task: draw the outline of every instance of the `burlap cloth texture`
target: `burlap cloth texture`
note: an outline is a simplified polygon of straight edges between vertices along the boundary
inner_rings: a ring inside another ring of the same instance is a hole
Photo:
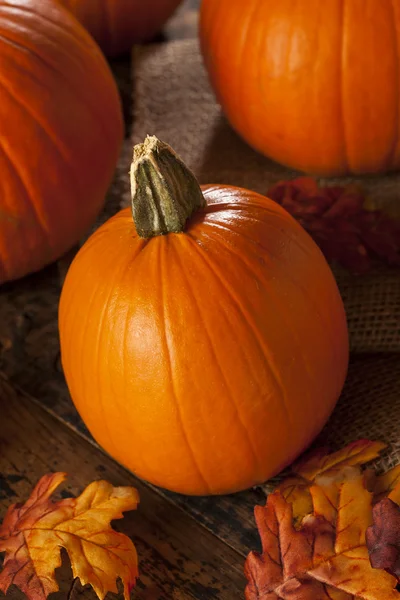
[[[132,137],[133,144],[142,142],[146,135],[155,135],[172,146],[196,175],[200,183],[223,183],[246,187],[265,194],[272,183],[300,175],[271,161],[254,151],[235,134],[224,117],[211,89],[202,61],[197,40],[182,40],[134,48],[133,56],[133,85],[134,121]],[[333,267],[346,309],[350,331],[351,349],[358,352],[400,352],[400,271],[382,267],[370,274],[357,277],[337,268]],[[375,204],[383,204],[400,215],[400,175],[363,179],[362,184],[368,191]],[[123,205],[128,205],[129,193],[124,196]]]

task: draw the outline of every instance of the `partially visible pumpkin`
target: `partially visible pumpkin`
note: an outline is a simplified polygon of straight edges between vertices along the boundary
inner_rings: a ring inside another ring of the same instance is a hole
[[[234,492],[264,481],[288,464],[311,442],[327,420],[341,392],[348,365],[348,342],[345,312],[332,272],[313,240],[287,212],[268,198],[244,189],[227,186],[205,186],[203,195],[194,177],[167,145],[150,137],[135,149],[131,174],[134,223],[129,208],[121,211],[96,231],[77,254],[67,274],[60,301],[59,322],[62,364],[72,399],[94,438],[115,458],[139,476],[167,489],[188,494],[212,494]]]
[[[58,0],[67,7],[88,30],[106,55],[115,56],[130,51],[134,43],[139,43],[149,40],[158,33],[182,0]]]
[[[0,76],[1,84],[0,123],[0,282],[17,278],[39,269],[58,258],[78,241],[91,225],[102,206],[115,169],[123,136],[123,120],[118,92],[110,71],[101,52],[87,33],[65,9],[50,0],[0,0]]]
[[[201,0],[200,31],[202,52],[212,85],[227,117],[234,128],[255,149],[281,163],[300,170],[321,175],[372,174],[395,170],[400,168],[400,1],[395,0]]]

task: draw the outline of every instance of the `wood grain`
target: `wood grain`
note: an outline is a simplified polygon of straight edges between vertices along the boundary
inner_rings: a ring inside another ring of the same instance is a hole
[[[124,520],[116,523],[115,528],[130,536],[137,547],[140,559],[141,581],[132,596],[132,600],[211,599],[230,600],[242,597],[245,584],[243,572],[244,552],[239,553],[218,539],[198,523],[184,511],[141,482],[103,453],[48,413],[36,402],[23,393],[15,391],[2,377],[0,381],[0,407],[1,421],[0,444],[0,518],[2,518],[9,504],[26,499],[37,480],[47,472],[64,471],[69,474],[67,484],[61,492],[61,496],[79,494],[92,480],[105,479],[116,485],[134,485],[139,491],[141,500],[138,510],[127,514]],[[72,582],[67,560],[58,574],[62,592],[53,598],[64,598]],[[90,589],[85,589],[79,597],[92,600],[94,596]],[[14,589],[7,596],[15,600],[20,597]]]

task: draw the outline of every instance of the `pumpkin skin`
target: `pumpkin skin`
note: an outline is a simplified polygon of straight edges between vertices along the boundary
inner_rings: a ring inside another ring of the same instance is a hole
[[[81,25],[61,6],[46,0],[0,0],[0,37],[2,97],[0,105],[0,122],[1,138],[0,161],[1,174],[0,189],[0,282],[8,281],[38,270],[60,257],[79,240],[93,222],[103,205],[107,189],[114,173],[123,137],[123,123],[121,106],[117,88],[102,53]]]
[[[400,168],[400,95],[399,91],[400,65],[398,58],[400,43],[400,2],[396,0],[343,0],[248,0],[202,0],[200,19],[200,34],[203,57],[215,93],[231,125],[252,147],[282,164],[317,175],[376,174]]]
[[[107,56],[116,56],[131,50],[133,44],[147,41],[154,37],[173,13],[182,0],[59,0],[65,7],[69,9],[91,34]]]
[[[130,209],[122,210],[97,230],[78,252],[66,276],[59,307],[59,324],[62,365],[73,401],[94,438],[113,457],[143,479],[173,491],[193,495],[205,495],[235,492],[265,481],[291,462],[314,438],[326,422],[342,390],[348,366],[348,342],[345,312],[333,275],[319,249],[298,223],[276,203],[254,192],[226,186],[203,187],[207,207],[191,216],[184,232],[162,235],[146,240],[137,236]]]

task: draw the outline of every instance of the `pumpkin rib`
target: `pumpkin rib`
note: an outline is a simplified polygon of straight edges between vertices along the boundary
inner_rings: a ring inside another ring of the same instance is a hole
[[[228,296],[233,301],[241,315],[245,315],[239,302],[235,297],[223,274],[216,270],[211,260],[209,261],[200,244],[188,231],[186,234],[192,241],[192,247],[208,267],[214,276],[216,281],[220,284],[224,291],[228,292]],[[253,459],[258,471],[260,471],[260,464],[257,452],[249,435],[238,406],[235,400],[235,396],[230,387],[219,361],[217,361],[218,365],[230,397],[232,404],[235,408],[238,420],[246,438],[253,457]],[[249,361],[244,351],[243,356],[250,370],[252,370],[250,361]],[[212,344],[209,332],[207,330],[207,334],[210,339],[210,343]],[[261,345],[259,345],[262,355],[264,355]],[[225,318],[229,324],[229,321],[225,312]],[[214,354],[217,360],[217,358],[216,354],[214,349]]]
[[[104,326],[105,321],[109,316],[109,310],[111,301],[115,293],[115,288],[114,284],[120,279],[120,272],[118,269],[114,269],[114,279],[109,287],[109,291],[100,316],[98,324],[98,336],[94,343],[94,347],[96,354],[96,369],[98,373],[102,373],[101,365],[104,365],[103,355],[105,352],[105,343],[103,342],[104,334],[107,330]],[[114,439],[108,424],[107,413],[105,406],[108,400],[104,396],[103,390],[105,386],[101,385],[98,388],[97,396],[103,417],[103,425],[112,447],[116,450]],[[84,374],[84,361],[80,360],[81,371],[82,371],[79,381],[85,381]],[[84,356],[86,352],[85,344],[81,342],[82,353]],[[115,262],[115,259],[110,252],[110,262]],[[86,340],[82,332],[81,336],[81,340]],[[89,312],[86,313],[90,316]]]
[[[326,329],[326,325],[322,320],[321,315],[316,304],[310,295],[306,293],[306,291],[302,285],[298,282],[289,277],[289,279],[294,287],[299,288],[302,292],[305,299],[310,302],[314,309],[317,315],[319,315],[321,322],[321,324],[324,330],[328,329],[329,332],[330,328],[329,325]],[[256,240],[252,239],[240,232],[239,236],[240,235],[249,242],[257,245],[265,251],[274,259],[278,260],[278,257],[272,253],[272,252],[269,248],[267,249],[260,243]],[[334,351],[337,359],[336,345],[335,341],[332,337],[332,346],[335,350]],[[231,229],[225,225],[218,224],[219,227],[230,231],[234,233]],[[242,261],[244,260],[239,254],[235,253]],[[246,262],[247,268],[251,268]],[[231,252],[233,252],[232,248],[229,246]],[[217,226],[213,222],[213,227]],[[301,348],[300,344],[297,345]]]
[[[281,228],[279,226],[275,227],[268,221],[264,221],[260,219],[246,215],[246,220],[249,220],[264,226],[267,225],[271,230],[279,232]],[[237,233],[224,223],[210,219],[209,222],[213,224],[213,226],[217,226],[231,232],[231,233],[235,234]],[[265,248],[260,241],[251,238],[240,232],[243,237],[264,250]],[[272,212],[268,213],[272,216],[276,216],[281,218],[283,222],[282,225],[287,225],[287,220],[284,216],[277,212]],[[306,252],[305,248],[297,238],[293,238],[292,241],[296,243],[298,248],[302,251]],[[299,224],[298,226],[300,229],[301,227]]]
[[[227,293],[229,297],[245,321],[248,325],[254,339],[261,353],[261,356],[267,359],[266,363],[272,376],[272,380],[276,382],[276,387],[280,394],[285,412],[287,416],[288,423],[290,424],[290,416],[287,405],[286,398],[282,382],[269,352],[266,352],[264,345],[260,340],[253,322],[247,311],[235,296],[230,286],[226,281],[224,274],[220,270],[216,271],[215,266],[206,257],[204,252],[190,232],[185,233],[192,241],[192,246],[195,247],[210,270],[214,275],[216,282],[220,283],[222,287]],[[258,456],[242,420],[240,419],[241,424],[246,435],[250,446],[256,459],[255,463],[259,465]],[[240,417],[239,409],[234,401],[231,392],[232,403],[236,406],[237,415]]]
[[[233,255],[242,262],[246,269],[256,275],[258,280],[259,275],[255,272],[250,263],[245,260],[234,248],[234,245],[231,246],[226,243],[218,236],[217,242],[226,247],[229,251]],[[292,426],[291,419],[283,389],[283,385],[281,382],[282,398],[288,419],[289,426]],[[300,351],[306,370],[312,380],[311,371],[302,352]],[[280,381],[275,374],[276,370],[272,368],[270,364],[272,359],[269,353],[267,363],[277,380]],[[293,336],[296,340],[297,346],[301,351],[301,345],[297,337],[291,329],[291,327],[288,327],[288,331],[293,334]],[[276,300],[273,302],[276,312],[282,314],[282,313],[279,309],[279,305]],[[273,259],[277,257],[275,257],[269,249],[268,252]],[[287,326],[288,324],[286,319],[284,316],[283,321]],[[265,348],[260,347],[264,355],[265,357]],[[216,239],[210,236],[207,236],[214,241],[216,241]],[[296,282],[292,282],[293,286],[297,286]],[[220,276],[222,282],[224,280],[222,276]],[[209,268],[212,268],[209,263]],[[251,328],[254,332],[254,327]],[[247,315],[245,315],[247,319]]]
[[[339,68],[339,73],[338,90],[337,90],[339,101],[339,113],[341,117],[343,146],[343,164],[345,169],[351,168],[351,164],[348,147],[346,122],[344,92],[344,75],[345,53],[345,26],[346,4],[346,0],[341,0],[341,14],[340,29],[341,33],[340,37],[341,41],[340,46],[340,51],[338,52]]]
[[[161,243],[159,246],[159,276],[161,299],[159,304],[160,316],[160,321],[163,325],[161,328],[163,337],[170,377],[170,382],[172,395],[176,409],[180,426],[185,443],[201,481],[207,490],[207,494],[211,492],[212,488],[205,477],[196,457],[195,453],[189,440],[188,434],[184,425],[184,421],[182,415],[182,411],[174,383],[174,371],[171,356],[171,351],[168,340],[167,329],[167,321],[165,313],[165,292],[162,271],[165,255]],[[196,297],[191,288],[188,280],[185,275],[185,270],[180,260],[179,251],[175,252],[177,262],[181,265],[182,276],[185,279],[187,288],[192,296],[194,305],[200,313]],[[174,248],[174,244],[170,244],[170,250]]]
[[[73,176],[74,183],[74,187],[78,190],[80,186],[78,184],[77,179],[73,170],[70,158],[63,147],[61,146],[60,141],[57,137],[52,135],[47,126],[46,127],[37,113],[33,112],[31,108],[18,97],[13,90],[11,90],[5,82],[0,73],[0,85],[9,95],[15,103],[19,105],[34,121],[40,128],[48,140],[61,157],[71,168],[70,172]],[[81,190],[77,196],[81,196]],[[0,35],[0,40],[4,37]]]
[[[20,49],[22,52],[27,53],[33,56],[42,63],[44,67],[50,70],[61,80],[63,84],[67,86],[73,97],[78,96],[76,88],[72,85],[68,78],[65,77],[66,73],[58,71],[49,60],[46,59],[43,55],[38,53],[36,49],[34,49],[33,45],[25,45],[17,42],[11,38],[4,34],[2,30],[1,36],[2,38]],[[89,113],[95,113],[97,124],[103,131],[106,138],[113,138],[114,136],[113,131],[107,127],[108,120],[104,119],[104,115],[97,112],[97,103],[95,102],[90,104],[86,97],[80,95],[79,101],[83,103],[85,107],[89,109]],[[45,42],[54,42],[51,38],[44,37]],[[23,39],[29,44],[30,44],[28,37]],[[79,87],[79,92],[81,92],[83,88]],[[87,51],[86,46],[84,51]],[[93,97],[91,94],[91,101]],[[42,32],[39,33],[43,36]]]
[[[46,23],[51,25],[52,27],[63,35],[66,34],[71,37],[74,43],[79,45],[82,50],[88,50],[88,45],[87,34],[80,24],[79,27],[79,35],[75,35],[78,29],[75,25],[72,27],[63,23],[62,27],[57,20],[50,19],[48,14],[44,15],[43,12],[38,13],[30,7],[26,7],[22,5],[17,6],[2,2],[0,9],[0,17],[4,15],[9,22],[15,22],[14,16],[19,14],[17,13],[38,17]],[[35,30],[39,35],[43,35],[42,31]],[[8,6],[11,10],[10,12],[6,11]],[[58,8],[59,12],[64,9]],[[12,18],[9,17],[11,13]]]
[[[241,83],[246,80],[245,74],[248,69],[248,60],[246,59],[246,55],[243,51],[242,56],[242,62],[239,64],[236,77],[237,85],[237,94],[238,102],[241,106],[245,105],[246,101],[247,86]],[[258,4],[257,0],[253,0],[253,6],[251,10],[249,10],[249,18],[246,25],[242,28],[244,29],[243,38],[247,38],[247,32],[253,25],[255,21],[255,17],[259,9],[262,4]],[[244,110],[239,110],[238,115],[245,127],[249,127],[249,123],[247,121],[247,114]],[[252,44],[247,47],[252,49]]]
[[[50,251],[52,251],[53,247],[50,241],[49,229],[47,223],[43,220],[42,216],[37,209],[37,204],[34,202],[28,202],[32,209],[32,213],[35,218],[37,223],[43,234],[43,238],[48,246]],[[20,183],[26,198],[30,199],[32,195],[30,192],[28,187],[15,161],[5,149],[3,144],[0,144],[0,147],[15,173],[17,178]]]
[[[281,315],[282,320],[285,325],[288,332],[292,337],[299,350],[299,356],[301,356],[304,366],[310,380],[315,380],[315,372],[311,368],[302,351],[302,345],[297,335],[289,324],[288,320],[281,308],[277,299],[269,289],[269,299],[272,299],[272,303],[275,308],[275,312]],[[250,263],[245,260],[241,255],[241,254],[231,249],[231,253],[234,253],[241,262],[245,265],[248,270],[259,277],[259,276],[254,270]],[[269,256],[274,260],[272,262],[278,259],[269,248],[268,252]],[[289,278],[287,279],[292,283],[293,287],[299,287],[296,282]],[[310,406],[311,404],[311,392],[309,391],[308,397]],[[292,427],[291,418],[288,424]],[[283,400],[287,408],[287,402],[283,399]],[[290,418],[290,413],[287,409],[287,413]],[[221,239],[219,241],[222,245],[223,243]],[[307,295],[306,297],[307,301],[309,299]]]
[[[253,461],[255,458],[256,465],[258,462],[257,455],[253,447],[246,429],[241,419],[237,405],[233,397],[228,381],[222,368],[212,340],[212,337],[208,329],[197,299],[196,295],[193,290],[189,280],[186,276],[186,273],[179,255],[179,252],[176,252],[177,261],[179,262],[182,267],[182,275],[186,283],[186,287],[189,293],[200,320],[203,325],[203,330],[210,350],[214,358],[214,363],[217,367],[220,373],[226,389],[231,400],[231,403],[235,410],[239,422],[244,434],[247,444],[250,449],[250,454],[253,455]],[[185,237],[189,238],[190,234],[185,231]],[[210,492],[212,487],[208,486]]]
[[[34,219],[38,227],[43,234],[43,239],[48,250],[51,254],[52,248],[48,237],[47,228],[42,223],[37,211],[33,204],[29,201],[30,197],[29,193],[24,181],[16,167],[14,161],[5,150],[4,146],[0,141],[0,150],[5,158],[9,163],[19,185],[19,188],[22,192],[22,196],[18,197],[28,201],[24,201],[25,209],[27,208]],[[5,274],[8,279],[13,271],[13,266],[12,261],[9,265],[10,268],[4,266]],[[11,213],[12,218],[13,218],[19,222],[19,218]],[[8,264],[2,259],[4,264]],[[12,257],[15,261],[15,256]],[[0,280],[4,282],[4,279]]]

